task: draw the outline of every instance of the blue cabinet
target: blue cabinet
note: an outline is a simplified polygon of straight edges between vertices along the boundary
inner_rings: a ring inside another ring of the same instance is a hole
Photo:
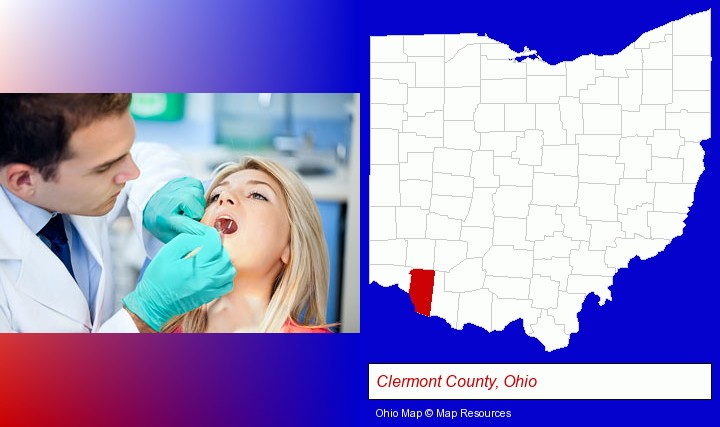
[[[322,221],[323,229],[328,249],[330,269],[328,302],[327,313],[327,323],[333,323],[338,322],[340,318],[339,314],[340,292],[342,276],[342,241],[344,233],[342,217],[344,204],[338,202],[324,201],[316,201]]]

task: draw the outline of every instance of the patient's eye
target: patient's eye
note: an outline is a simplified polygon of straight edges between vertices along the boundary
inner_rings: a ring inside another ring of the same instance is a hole
[[[266,197],[261,194],[257,192],[251,192],[250,197],[250,198],[259,200],[268,201],[268,200]]]
[[[210,195],[209,202],[212,203],[216,202],[218,200],[219,196],[219,192],[217,192]]]

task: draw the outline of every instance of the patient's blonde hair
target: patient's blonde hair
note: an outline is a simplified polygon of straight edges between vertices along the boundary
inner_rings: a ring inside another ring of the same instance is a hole
[[[287,212],[290,228],[290,254],[288,262],[282,269],[275,281],[271,298],[264,317],[259,327],[259,332],[280,332],[284,324],[290,319],[299,325],[312,326],[324,326],[327,303],[329,275],[328,255],[319,212],[310,192],[296,173],[274,161],[255,157],[245,157],[240,163],[226,165],[215,177],[206,194],[206,199],[218,184],[230,175],[243,170],[257,170],[267,173],[279,183],[287,203]],[[182,326],[182,332],[204,332],[207,328],[208,304],[172,319],[162,328],[162,332],[171,332]]]

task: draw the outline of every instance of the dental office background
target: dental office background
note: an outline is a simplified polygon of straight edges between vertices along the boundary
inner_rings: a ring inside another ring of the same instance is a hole
[[[258,93],[212,94],[145,93],[133,95],[131,107],[137,130],[136,141],[160,142],[171,146],[184,155],[191,168],[191,176],[207,181],[215,167],[225,162],[237,160],[245,154],[261,155],[277,160],[299,173],[315,198],[321,216],[330,259],[330,275],[327,322],[341,322],[340,332],[359,332],[359,94]],[[120,217],[111,230],[111,242],[115,254],[114,273],[118,286],[128,291],[133,288],[145,260],[142,246],[132,231],[132,223],[128,217]]]

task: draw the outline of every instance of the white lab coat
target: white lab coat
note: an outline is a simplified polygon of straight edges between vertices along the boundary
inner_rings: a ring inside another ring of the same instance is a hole
[[[123,296],[117,296],[111,269],[112,263],[109,239],[109,228],[114,220],[124,211],[129,213],[137,232],[150,256],[154,255],[162,244],[142,228],[142,212],[149,198],[169,180],[187,174],[188,168],[179,154],[163,145],[147,143],[135,143],[130,151],[141,172],[140,178],[126,184],[111,212],[100,217],[69,216],[88,251],[102,269],[94,305],[94,325],[91,321],[88,303],[78,286],[62,263],[52,252],[24,223],[4,193],[0,192],[0,332],[138,332],[129,314],[115,303]]]

